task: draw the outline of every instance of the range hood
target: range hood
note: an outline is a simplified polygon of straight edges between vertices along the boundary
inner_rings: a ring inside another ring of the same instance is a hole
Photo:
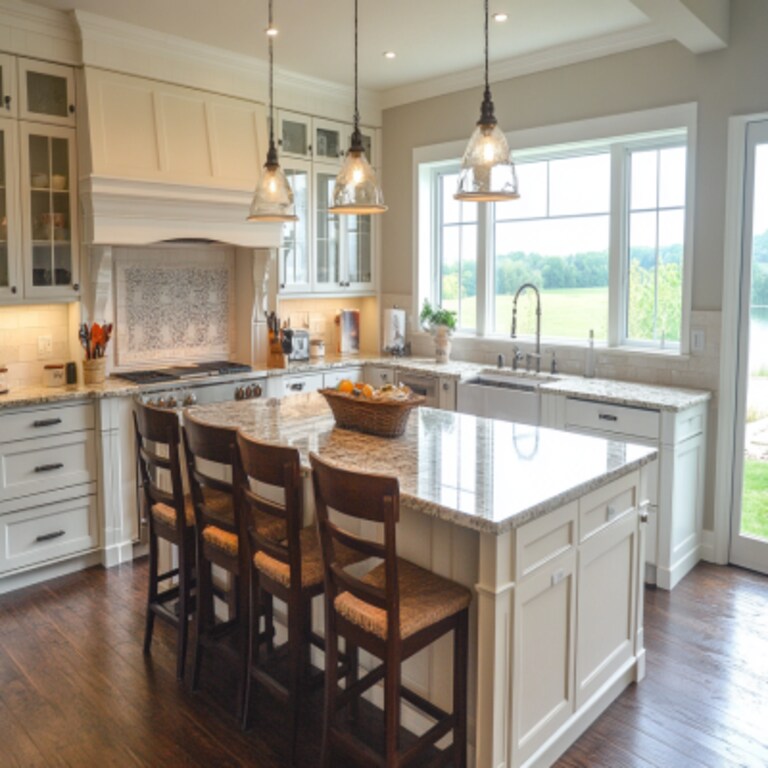
[[[267,113],[263,104],[87,66],[83,71],[84,108],[79,109],[80,192],[83,214],[83,240],[86,245],[141,245],[176,240],[207,240],[254,248],[272,248],[280,245],[281,225],[249,223],[246,219],[255,184],[267,153]]]

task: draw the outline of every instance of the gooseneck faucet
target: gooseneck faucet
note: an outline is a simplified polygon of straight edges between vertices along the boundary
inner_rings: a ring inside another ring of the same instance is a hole
[[[528,288],[532,289],[536,295],[536,348],[534,356],[536,359],[536,369],[539,373],[541,369],[541,349],[540,345],[541,337],[541,303],[539,290],[533,283],[525,283],[520,286],[515,294],[513,301],[511,338],[517,338],[516,334],[517,318],[517,304],[519,296]]]

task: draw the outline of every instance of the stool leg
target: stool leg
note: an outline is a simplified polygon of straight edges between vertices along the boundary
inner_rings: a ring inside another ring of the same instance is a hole
[[[306,621],[304,615],[304,602],[296,591],[292,591],[288,605],[289,687],[288,706],[290,721],[289,739],[290,743],[290,761],[292,766],[295,761],[299,708],[299,689],[305,674],[305,651]]]
[[[454,768],[466,768],[467,762],[467,676],[468,654],[468,610],[465,609],[459,613],[454,631],[454,655],[453,710],[455,719],[454,734]]]
[[[244,681],[245,685],[243,698],[241,724],[243,730],[247,730],[249,726],[249,719],[250,701],[252,686],[252,676],[251,672],[254,661],[254,646],[256,650],[256,656],[258,657],[260,642],[258,636],[258,632],[261,610],[261,600],[262,594],[259,588],[258,579],[252,567],[249,567],[248,583],[249,587],[249,607],[247,619],[246,662],[244,673]]]
[[[197,603],[195,621],[196,630],[193,651],[191,689],[197,691],[199,684],[199,679],[203,653],[202,645],[204,637],[211,625],[212,597],[212,578],[210,562],[199,556],[197,571]]]
[[[144,645],[143,650],[146,655],[150,652],[154,625],[155,613],[152,607],[156,604],[158,593],[158,545],[156,536],[150,526],[149,543],[149,573],[148,586],[147,609],[145,624],[145,628]]]
[[[190,604],[191,576],[191,564],[188,557],[188,543],[184,537],[178,546],[179,550],[179,604],[177,646],[177,680],[183,680],[184,676],[188,636]]]
[[[393,768],[398,765],[398,758],[400,711],[400,690],[401,680],[400,649],[388,644],[385,675],[384,707],[385,711],[385,761],[387,768]]]
[[[325,627],[325,679],[324,702],[324,716],[321,759],[321,768],[331,768],[331,744],[330,733],[333,727],[336,714],[336,700],[338,680],[338,637],[330,609],[327,609]]]

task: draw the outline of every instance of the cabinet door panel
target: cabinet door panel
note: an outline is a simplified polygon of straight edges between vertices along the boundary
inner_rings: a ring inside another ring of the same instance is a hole
[[[0,117],[13,117],[17,115],[18,111],[16,89],[16,63],[14,57],[0,53]]]
[[[174,177],[209,178],[213,175],[209,148],[210,140],[203,94],[198,95],[190,93],[161,92],[159,101],[161,112],[159,123],[161,135],[161,145],[165,159],[165,170]]]
[[[317,290],[332,291],[339,291],[341,280],[341,246],[342,224],[338,215],[332,213],[327,209],[332,205],[336,174],[334,170],[315,171],[316,208],[315,213],[315,282]]]
[[[13,121],[0,118],[0,300],[12,300],[20,297],[19,284],[19,261],[21,238],[21,218],[18,211],[19,194],[18,189],[16,125]]]
[[[277,117],[277,125],[275,131],[281,155],[310,159],[312,155],[311,120],[309,116],[280,111]]]
[[[583,543],[580,549],[578,583],[578,634],[576,644],[576,706],[581,707],[626,663],[630,662],[633,656],[636,612],[635,599],[637,572],[638,526],[637,511],[626,515]]]
[[[75,126],[74,73],[71,67],[19,58],[18,63],[19,70],[20,106],[19,114],[21,118],[65,126]]]
[[[520,765],[534,753],[574,712],[574,640],[576,588],[575,583],[576,551],[571,550],[519,582],[515,591],[512,726],[514,756],[509,764]]]
[[[311,163],[292,160],[283,169],[293,192],[297,221],[284,223],[282,229],[282,241],[280,249],[279,275],[280,291],[285,293],[296,292],[309,292],[311,288],[311,272],[310,268],[311,246],[310,214],[311,210]]]

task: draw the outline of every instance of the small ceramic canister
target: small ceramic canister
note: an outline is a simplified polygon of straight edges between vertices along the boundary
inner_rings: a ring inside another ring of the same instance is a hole
[[[59,387],[65,385],[65,366],[62,364],[49,364],[44,366],[43,373],[43,382],[46,387]]]

